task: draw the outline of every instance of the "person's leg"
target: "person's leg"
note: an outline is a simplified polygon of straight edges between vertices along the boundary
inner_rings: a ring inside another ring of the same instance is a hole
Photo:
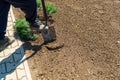
[[[10,4],[6,2],[3,0],[1,0],[0,3],[0,52],[6,48],[6,47],[14,42],[14,38],[12,37],[7,37],[5,36],[6,32],[7,23],[8,19],[8,13],[10,8]]]
[[[7,25],[8,13],[10,8],[10,4],[6,2],[3,0],[1,0],[0,3],[0,40],[5,38],[6,30]]]
[[[30,22],[30,23],[35,21],[37,17],[37,7],[36,0],[7,0],[8,2],[14,6],[14,7],[19,8],[25,13],[25,17],[28,22]]]
[[[29,3],[32,3],[26,6],[22,7],[21,6],[21,10],[27,15],[25,16],[27,21],[31,23],[35,21],[37,17],[37,9],[36,0],[29,0]],[[28,3],[23,3],[26,4]]]
[[[19,8],[27,15],[25,16],[27,21],[30,23],[30,27],[33,29],[38,30],[42,30],[44,27],[44,26],[45,25],[40,25],[40,21],[36,19],[37,17],[37,7],[36,0],[7,0],[8,2],[14,6],[14,7]],[[49,27],[45,27],[46,29],[47,28]]]

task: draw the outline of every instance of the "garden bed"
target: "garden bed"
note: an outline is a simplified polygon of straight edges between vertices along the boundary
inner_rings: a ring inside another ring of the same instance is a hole
[[[120,4],[116,3],[112,0],[107,1],[99,0],[56,0],[48,0],[53,3],[57,6],[59,10],[58,13],[57,13],[52,16],[55,22],[54,21],[54,26],[56,30],[57,34],[57,43],[64,43],[64,47],[60,49],[54,50],[49,50],[44,46],[46,45],[40,45],[44,42],[40,34],[39,38],[35,41],[27,42],[25,42],[24,46],[25,52],[27,56],[34,54],[28,61],[32,75],[33,80],[119,80],[120,78],[120,71],[119,73],[120,65],[120,43],[119,45],[120,36],[119,27],[120,17],[119,13],[120,9],[119,10]],[[14,12],[16,19],[23,17],[23,14],[18,9],[14,9]],[[55,42],[51,43],[52,44]]]

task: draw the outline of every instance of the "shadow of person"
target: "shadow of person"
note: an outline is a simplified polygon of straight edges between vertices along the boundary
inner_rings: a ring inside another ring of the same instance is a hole
[[[1,61],[0,62],[0,80],[6,80],[6,76],[9,74],[13,73],[19,65],[33,56],[40,50],[41,50],[41,48],[43,44],[39,45],[31,45],[31,43],[29,42],[25,42],[24,44],[19,47],[19,48],[14,51],[16,52],[14,52],[9,56]],[[24,57],[25,53],[23,53],[27,50],[33,50],[33,52],[29,57],[25,58]],[[25,51],[21,53],[20,51],[23,46],[26,46],[27,44],[28,47],[23,50]]]

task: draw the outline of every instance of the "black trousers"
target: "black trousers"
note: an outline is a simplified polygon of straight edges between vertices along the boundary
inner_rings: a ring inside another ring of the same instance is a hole
[[[10,5],[12,5],[17,8],[19,8],[26,14],[25,17],[28,22],[34,22],[37,16],[37,7],[36,0],[0,0],[0,39],[3,39],[5,37],[7,24],[8,17],[8,13],[10,8]]]

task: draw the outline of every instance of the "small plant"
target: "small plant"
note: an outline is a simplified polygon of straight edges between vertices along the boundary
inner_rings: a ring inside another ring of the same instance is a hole
[[[31,34],[31,30],[29,26],[29,23],[24,19],[20,19],[16,21],[14,26],[17,32],[21,39],[28,40],[33,40],[37,39],[38,36],[35,34]]]
[[[46,3],[46,7],[47,13],[49,16],[57,12],[58,11],[57,6],[56,8],[53,4],[49,3]],[[40,9],[42,8],[42,4],[41,0],[36,0],[37,4],[37,8]]]
[[[42,3],[41,0],[36,0],[37,4],[37,8],[40,9],[42,7]]]
[[[57,7],[56,7],[52,4],[48,3],[46,4],[47,14],[50,15],[51,15],[57,12],[58,11]]]

